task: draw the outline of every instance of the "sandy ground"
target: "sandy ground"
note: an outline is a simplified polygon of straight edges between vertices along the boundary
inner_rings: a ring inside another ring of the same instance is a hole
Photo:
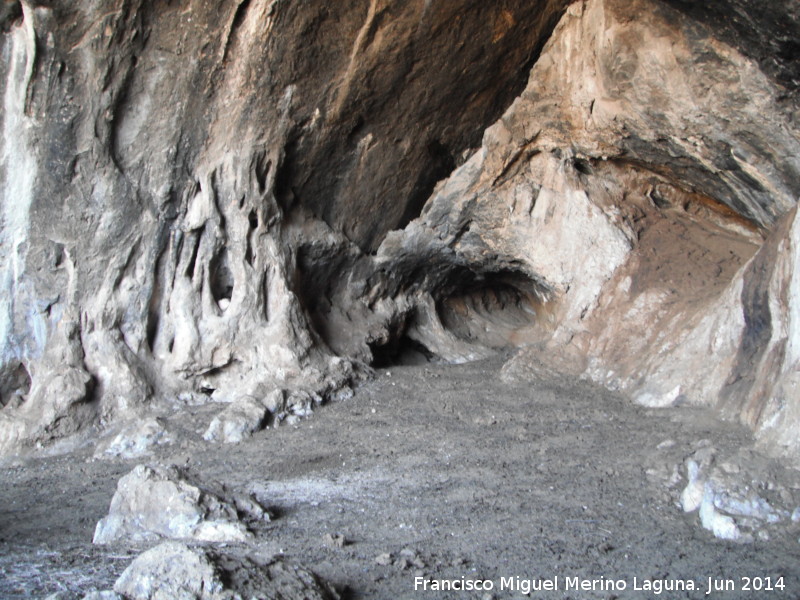
[[[349,400],[324,407],[298,425],[266,429],[240,445],[205,444],[200,435],[219,406],[197,408],[170,423],[184,441],[161,450],[152,460],[187,465],[201,476],[255,494],[276,516],[258,535],[252,551],[262,555],[282,554],[307,566],[336,585],[344,598],[603,598],[800,598],[800,547],[797,530],[748,545],[719,541],[698,526],[697,514],[686,515],[677,507],[675,494],[647,473],[680,463],[702,439],[724,450],[753,444],[745,430],[716,421],[706,411],[689,408],[645,411],[594,385],[555,378],[530,385],[500,381],[498,360],[457,366],[433,364],[382,369]],[[91,447],[66,456],[9,460],[0,469],[0,598],[78,598],[91,589],[107,589],[141,548],[91,545],[94,526],[106,513],[118,479],[138,462],[93,460]],[[415,590],[415,578],[491,580],[494,590],[449,593]],[[566,578],[624,580],[626,590],[566,591]],[[503,577],[527,580],[558,578],[559,590],[523,593],[503,587]],[[634,591],[634,577],[639,588],[651,580],[692,580],[700,589],[694,592]],[[743,577],[782,578],[786,589],[757,592],[743,590]],[[705,595],[708,578],[732,581],[736,590]],[[343,548],[325,544],[324,534],[342,534],[348,542]]]

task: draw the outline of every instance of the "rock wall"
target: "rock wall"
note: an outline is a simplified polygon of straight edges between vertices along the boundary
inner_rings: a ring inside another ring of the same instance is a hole
[[[0,180],[3,212],[0,342],[3,448],[73,433],[89,424],[103,425],[178,396],[231,400],[244,395],[263,396],[279,386],[324,395],[345,385],[353,374],[350,363],[333,354],[309,322],[309,307],[388,231],[415,217],[431,189],[514,97],[565,5],[565,1],[507,2],[496,6],[472,1],[441,3],[374,0],[331,3],[247,0],[237,2],[110,0],[41,3],[5,2],[2,17],[3,147]]]
[[[487,131],[481,148],[438,189],[419,220],[388,238],[377,255],[389,264],[427,244],[474,273],[455,290],[443,288],[409,335],[450,360],[472,358],[486,347],[525,346],[504,368],[508,377],[532,377],[544,366],[588,377],[652,407],[690,402],[718,406],[724,415],[744,421],[784,455],[796,456],[796,397],[792,390],[798,365],[789,348],[793,347],[794,208],[798,194],[798,136],[793,127],[797,107],[756,61],[710,35],[709,31],[663,3],[596,0],[572,4],[531,73],[528,86],[501,119]],[[515,298],[488,302],[486,291],[498,277],[517,291]],[[482,324],[468,332],[451,324],[450,307],[455,293],[463,318]],[[527,324],[508,325],[509,303],[529,314]]]
[[[794,209],[800,189],[794,45],[800,34],[792,3],[778,3],[765,11],[744,0],[727,1],[737,19],[721,20],[719,7],[657,0],[506,0],[501,3],[368,0],[333,3],[248,0],[233,2],[110,0],[38,3],[29,0],[2,4],[3,99],[0,354],[0,450],[6,452],[149,412],[163,403],[262,399],[283,388],[320,400],[349,384],[367,362],[396,359],[407,348],[449,361],[466,361],[509,349],[521,349],[504,369],[508,377],[533,377],[543,367],[592,378],[645,404],[664,406],[684,402],[712,405],[757,429],[770,447],[796,459],[798,343],[794,267],[798,236]]]

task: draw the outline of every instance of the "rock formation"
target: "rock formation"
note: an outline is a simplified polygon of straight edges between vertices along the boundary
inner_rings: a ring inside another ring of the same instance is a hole
[[[93,542],[97,544],[108,544],[116,541],[147,542],[163,538],[196,540],[208,542],[244,542],[252,537],[250,525],[269,520],[269,514],[254,500],[241,496],[231,496],[224,488],[201,483],[180,468],[139,465],[119,481],[107,515],[96,526]]]
[[[502,350],[520,349],[504,369],[507,377],[533,377],[542,365],[621,390],[640,403],[660,407],[682,402],[718,406],[722,414],[749,424],[772,450],[797,460],[800,405],[796,388],[800,360],[796,264],[800,242],[795,206],[800,188],[800,137],[797,132],[800,14],[788,0],[761,7],[751,0],[726,0],[712,6],[680,0],[508,0],[502,3],[365,0],[332,3],[271,0],[152,2],[117,0],[39,3],[29,0],[2,4],[3,98],[0,354],[0,449],[4,452],[141,416],[180,397],[252,406],[258,414],[276,393],[306,400],[293,416],[306,413],[315,400],[344,394],[365,363],[392,359],[408,345],[446,361],[466,361]],[[222,422],[208,436],[227,439]]]
[[[100,592],[87,596],[87,600],[98,598],[110,598],[122,600],[161,600],[184,599],[209,600],[241,600],[255,598],[266,600],[335,600],[340,597],[331,587],[305,568],[278,560],[259,561],[247,556],[238,556],[230,551],[224,552],[189,546],[175,542],[166,542],[140,555],[123,573],[115,583],[113,592]]]

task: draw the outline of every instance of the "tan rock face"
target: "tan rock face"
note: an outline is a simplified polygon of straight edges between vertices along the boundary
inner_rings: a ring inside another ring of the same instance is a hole
[[[798,137],[790,125],[794,115],[781,100],[782,90],[734,48],[696,32],[680,14],[653,3],[619,3],[608,0],[572,4],[531,74],[528,87],[501,119],[486,132],[482,148],[437,191],[419,220],[388,238],[377,255],[388,264],[426,244],[436,255],[474,273],[461,286],[474,295],[475,285],[497,288],[491,279],[513,270],[519,300],[528,285],[538,290],[538,302],[516,300],[530,315],[527,324],[506,334],[507,346],[529,345],[505,368],[510,377],[534,376],[543,363],[623,390],[642,403],[657,407],[683,402],[717,405],[728,415],[740,418],[768,438],[790,444],[794,403],[776,382],[795,369],[784,352],[791,338],[792,212],[797,196]],[[461,304],[472,323],[485,321],[483,332],[472,335],[447,323],[454,299],[464,295],[443,287],[433,288],[435,310],[423,302],[416,339],[447,358],[480,355],[480,348],[496,346],[496,328],[503,322],[508,302],[483,311]]]
[[[2,246],[3,297],[0,318],[3,451],[137,415],[182,398],[228,401],[284,389],[306,399],[334,396],[359,374],[358,361],[393,360],[405,345],[449,361],[466,361],[511,348],[522,348],[504,370],[509,377],[529,377],[546,368],[589,377],[653,407],[685,402],[712,405],[756,428],[774,448],[796,457],[797,369],[794,205],[800,192],[800,138],[797,134],[796,61],[784,52],[800,36],[796,11],[786,2],[758,11],[746,0],[727,0],[710,8],[683,2],[600,0],[485,3],[271,1],[159,3],[105,1],[97,3],[18,4],[1,14],[3,63]],[[723,7],[740,17],[725,23]]]

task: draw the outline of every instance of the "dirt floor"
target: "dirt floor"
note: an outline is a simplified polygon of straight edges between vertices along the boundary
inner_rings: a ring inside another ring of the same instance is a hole
[[[219,406],[194,408],[192,414],[170,420],[173,431],[182,430],[183,442],[160,450],[152,460],[187,465],[198,475],[256,495],[276,516],[257,536],[253,551],[261,555],[282,554],[316,571],[350,599],[429,598],[523,598],[521,591],[509,591],[506,578],[537,581],[558,578],[559,590],[530,592],[530,598],[704,598],[708,579],[733,581],[736,590],[709,594],[719,598],[800,598],[800,547],[797,530],[748,545],[719,541],[699,527],[697,514],[685,515],[676,504],[676,495],[646,473],[680,463],[702,439],[730,450],[753,443],[745,430],[716,421],[706,411],[690,408],[645,410],[591,384],[555,378],[531,384],[501,382],[499,360],[455,366],[434,364],[383,368],[349,400],[325,406],[300,424],[269,428],[237,446],[205,444],[200,435]],[[140,461],[94,461],[90,447],[69,455],[8,460],[0,469],[0,598],[73,598],[93,589],[110,589],[115,578],[143,548],[91,545],[95,523],[106,513],[118,479]],[[494,590],[445,593],[415,589],[415,579],[491,580]],[[625,581],[626,590],[580,591],[564,589],[568,578]],[[633,590],[652,580],[692,580],[700,589],[692,593]],[[785,590],[743,591],[743,577],[784,578]],[[325,542],[324,534],[342,534],[348,542],[341,548]]]

